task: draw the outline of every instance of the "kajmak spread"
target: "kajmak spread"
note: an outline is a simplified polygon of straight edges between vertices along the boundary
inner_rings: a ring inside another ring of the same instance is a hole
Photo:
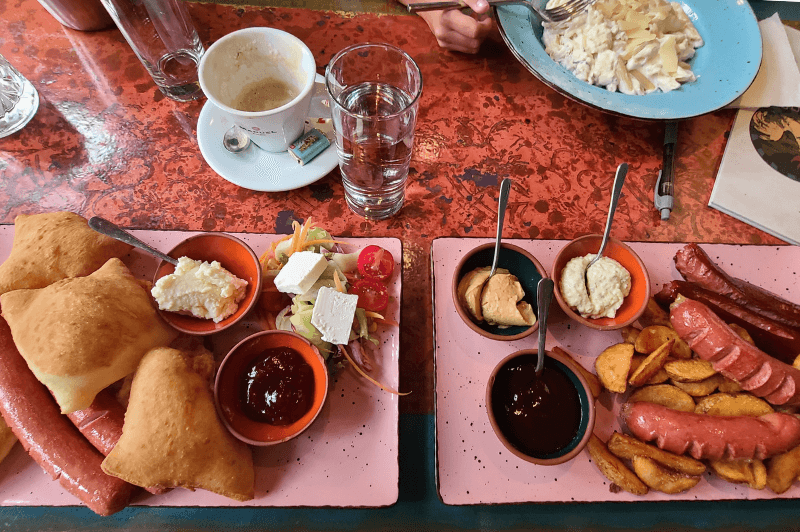
[[[216,324],[234,313],[238,308],[238,303],[245,297],[247,281],[240,279],[222,267],[218,261],[208,262],[197,261],[186,257],[180,257],[174,273],[160,278],[156,283],[151,292],[161,310],[190,313],[199,318],[212,319]]]

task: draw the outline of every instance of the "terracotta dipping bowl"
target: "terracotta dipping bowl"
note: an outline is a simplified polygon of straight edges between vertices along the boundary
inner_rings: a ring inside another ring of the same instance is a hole
[[[511,354],[500,361],[490,374],[487,384],[485,402],[490,423],[494,432],[503,445],[512,453],[523,460],[540,465],[557,465],[571,460],[584,448],[592,434],[595,423],[595,402],[588,384],[581,374],[574,366],[574,362],[559,354],[547,351],[542,374],[551,371],[560,372],[564,379],[576,394],[579,405],[578,423],[574,437],[564,446],[558,450],[547,454],[528,454],[511,442],[519,442],[503,421],[495,416],[494,400],[502,397],[504,390],[497,389],[505,379],[500,375],[507,367],[521,363],[535,365],[538,351],[534,349],[526,349]],[[548,425],[541,428],[542,430],[526,431],[521,446],[532,444],[527,438],[535,438],[552,431],[553,427]],[[557,404],[558,410],[563,412],[563,404]],[[558,389],[550,388],[552,393],[558,394]]]
[[[329,378],[324,359],[314,345],[296,333],[285,331],[270,330],[256,333],[244,339],[231,349],[221,364],[216,377],[214,390],[217,411],[223,423],[235,437],[248,444],[256,446],[268,446],[278,444],[296,437],[308,428],[317,417],[326,400]],[[243,376],[247,366],[266,350],[274,347],[288,347],[296,350],[312,368],[314,377],[314,398],[310,410],[293,424],[279,426],[252,420],[242,412],[240,397]]]
[[[487,266],[491,267],[493,259],[495,243],[488,243],[476,247],[467,252],[457,264],[452,283],[452,299],[456,310],[466,325],[478,334],[494,340],[508,341],[521,339],[531,334],[538,329],[538,321],[532,326],[512,326],[504,328],[475,320],[467,308],[462,307],[458,297],[458,284],[465,275],[476,268]],[[535,314],[537,307],[537,286],[539,281],[546,276],[545,270],[536,258],[527,251],[512,244],[502,243],[498,263],[498,268],[504,268],[517,277],[525,293],[524,301],[528,302],[533,308]]]
[[[560,290],[561,273],[566,264],[573,258],[598,252],[603,235],[586,235],[570,241],[556,256],[551,272],[551,276],[555,284],[554,293],[559,305],[568,317],[588,327],[599,330],[613,330],[622,328],[635,322],[645,311],[650,296],[651,288],[649,275],[644,264],[637,254],[627,244],[610,237],[603,255],[617,260],[631,274],[631,290],[616,314],[615,318],[584,318],[570,308],[564,300]]]
[[[234,314],[217,323],[210,319],[204,319],[178,313],[159,310],[161,317],[171,326],[181,332],[194,335],[208,335],[224,330],[242,319],[254,306],[261,292],[262,284],[261,265],[254,251],[245,243],[236,237],[223,233],[203,233],[189,237],[166,254],[176,259],[185,256],[195,260],[211,262],[215,260],[219,261],[221,266],[248,283],[245,297]],[[154,285],[161,277],[174,273],[176,267],[162,260],[153,279]]]

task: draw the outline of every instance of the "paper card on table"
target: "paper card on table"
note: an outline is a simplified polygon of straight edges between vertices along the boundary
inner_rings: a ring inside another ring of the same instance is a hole
[[[787,107],[800,106],[800,68],[798,68],[798,59],[794,53],[790,41],[798,31],[784,27],[777,13],[772,16],[759,22],[763,45],[763,52],[762,63],[755,79],[750,87],[743,95],[728,106],[732,108],[754,108],[770,106],[780,106]]]
[[[710,206],[790,243],[800,246],[800,140],[800,113],[796,108],[770,107],[755,110],[743,109],[738,112],[722,159],[709,202]]]

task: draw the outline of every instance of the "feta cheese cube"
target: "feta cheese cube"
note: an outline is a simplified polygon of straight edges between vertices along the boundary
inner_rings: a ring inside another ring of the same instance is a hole
[[[323,340],[338,345],[343,345],[348,343],[358,300],[358,295],[341,293],[334,289],[326,287],[321,287],[312,312],[311,322],[321,334]]]
[[[308,251],[294,252],[289,258],[287,262],[275,277],[274,282],[277,290],[284,293],[297,294],[302,294],[309,290],[325,270],[328,263],[324,256],[320,254]]]

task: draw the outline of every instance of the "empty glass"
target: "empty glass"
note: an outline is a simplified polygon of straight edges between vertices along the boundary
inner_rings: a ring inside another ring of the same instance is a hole
[[[161,91],[171,99],[179,101],[190,101],[203,96],[198,79],[198,64],[204,52],[204,48],[200,40],[184,2],[180,0],[100,0],[103,4],[135,53],[151,75]]]
[[[0,137],[4,137],[16,132],[29,122],[38,109],[39,103],[38,93],[32,84],[13,67],[4,57],[0,54]]]

